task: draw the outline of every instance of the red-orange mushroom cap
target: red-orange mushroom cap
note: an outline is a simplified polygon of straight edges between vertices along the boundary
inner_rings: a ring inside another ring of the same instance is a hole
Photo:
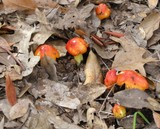
[[[131,70],[123,70],[125,71],[121,71],[117,76],[117,85],[122,86],[124,83],[125,85],[125,87],[129,89],[135,88],[141,90],[145,90],[149,88],[148,82],[147,81],[145,77],[144,77],[140,74],[135,71]]]
[[[112,70],[109,70],[106,74],[104,81],[104,83],[106,86],[106,87],[110,89],[117,81],[117,77],[116,72],[118,72],[114,69],[110,69]]]
[[[120,119],[126,116],[126,108],[125,107],[118,104],[115,104],[113,108],[112,107],[113,114],[115,118]]]
[[[35,52],[35,54],[34,52],[35,56],[40,56],[40,60],[41,59],[45,56],[44,55],[48,56],[53,59],[55,60],[57,60],[55,59],[60,57],[60,55],[58,51],[55,47],[51,46],[51,45],[44,44],[39,46],[38,47]]]
[[[86,41],[84,39],[77,37],[71,39],[67,42],[66,46],[66,50],[67,48],[68,53],[74,56],[76,56],[80,54],[83,54],[87,52],[88,45]]]
[[[102,20],[109,17],[111,12],[111,11],[106,4],[102,3],[98,5],[95,10],[96,12],[97,17],[101,20]]]

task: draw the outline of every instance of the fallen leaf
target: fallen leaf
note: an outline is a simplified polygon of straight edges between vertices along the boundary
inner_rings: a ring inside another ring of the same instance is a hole
[[[57,81],[58,80],[57,77],[55,63],[56,65],[56,61],[51,58],[50,57],[45,55],[41,60],[40,63],[41,61],[41,66],[44,67],[44,68],[49,75],[49,78],[54,81]]]
[[[156,124],[157,128],[160,128],[160,114],[157,113],[153,111],[153,117]]]
[[[144,68],[144,64],[149,62],[153,62],[157,60],[151,57],[143,58],[144,53],[147,52],[146,49],[143,48],[136,45],[136,43],[128,37],[126,36],[125,36],[121,38],[112,37],[110,38],[116,42],[120,43],[122,45],[123,49],[118,52],[115,57],[112,65],[112,68],[115,68],[119,70],[137,70],[144,76],[146,76],[146,73]]]
[[[87,83],[92,83],[96,82],[99,83],[97,82],[101,83],[102,81],[102,76],[101,69],[100,65],[96,56],[92,51],[92,49],[89,53],[86,64],[84,72],[85,72],[86,79],[84,83],[84,85],[89,84]]]
[[[105,47],[101,47],[95,44],[94,43],[93,47],[96,51],[98,55],[104,59],[109,59],[113,58],[116,54],[118,50],[118,45],[116,46],[117,45],[113,46],[111,45],[106,48]]]
[[[31,10],[34,10],[36,7],[36,5],[34,1],[32,0],[2,0],[5,7],[7,10],[9,8],[17,10],[27,10],[25,9],[29,10],[27,9]]]
[[[4,117],[3,117],[0,122],[0,129],[4,129]]]
[[[148,0],[148,4],[149,8],[154,9],[157,5],[159,0]]]
[[[143,38],[147,40],[151,38],[153,34],[153,32],[159,28],[160,20],[160,13],[158,12],[153,12],[147,16],[140,24],[139,27],[139,31],[141,34]]]
[[[70,92],[70,90],[66,85],[56,82],[48,80],[44,80],[43,82],[44,82],[46,92],[45,96],[45,100],[48,101],[52,102],[59,106],[65,107],[71,109],[77,109],[80,104],[81,104],[79,99],[74,94]]]
[[[4,99],[0,100],[0,108],[3,113],[4,114],[6,118],[10,120],[9,112],[11,108],[11,105],[9,104],[7,99]]]
[[[76,96],[78,97],[82,104],[84,104],[88,102],[90,102],[94,100],[104,93],[106,90],[105,84],[104,86],[102,83],[89,83],[85,85],[82,85],[72,91],[75,95]]]
[[[89,108],[87,111],[87,129],[92,129],[94,125],[93,126],[94,119],[94,115],[96,111],[96,109],[94,108]]]
[[[6,85],[5,90],[7,99],[11,106],[15,105],[17,101],[16,94],[16,92],[14,84],[11,79],[9,75],[7,73],[5,79],[6,77]]]
[[[153,98],[149,97],[148,96],[147,101],[151,106],[152,104],[151,108],[152,110],[159,111],[160,109],[160,103],[156,100]]]
[[[13,120],[23,116],[27,113],[29,107],[30,106],[28,105],[33,103],[28,99],[19,99],[17,103],[13,106],[12,106],[10,110],[9,115],[12,121]]]
[[[145,107],[150,109],[153,107],[146,101],[149,96],[148,94],[143,91],[136,89],[128,89],[126,90],[120,91],[114,94],[114,99],[118,100],[119,104],[125,107],[130,108],[141,109]]]
[[[92,4],[88,4],[84,6],[82,6],[84,7],[80,9],[74,8],[70,8],[70,10],[64,15],[63,19],[61,18],[60,17],[56,25],[55,26],[56,28],[64,30],[62,29],[66,28],[64,29],[72,28],[76,28],[77,26],[79,27],[80,25],[80,27],[85,25],[87,24],[85,20],[91,15],[91,12],[94,7],[94,5]]]

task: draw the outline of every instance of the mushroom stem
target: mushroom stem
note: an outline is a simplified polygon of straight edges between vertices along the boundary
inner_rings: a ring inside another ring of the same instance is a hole
[[[80,54],[76,56],[74,56],[75,62],[76,60],[78,67],[80,64],[82,60],[83,62],[83,56],[84,55]]]

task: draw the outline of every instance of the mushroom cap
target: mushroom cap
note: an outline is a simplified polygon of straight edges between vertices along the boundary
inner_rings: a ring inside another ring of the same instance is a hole
[[[120,119],[126,116],[126,108],[125,107],[118,104],[115,104],[113,108],[112,107],[113,114],[115,118]]]
[[[117,85],[122,86],[124,83],[125,85],[125,87],[129,89],[134,88],[141,90],[144,90],[149,88],[148,83],[145,77],[144,77],[140,74],[135,71],[131,70],[123,70],[125,71],[121,71],[117,76]]]
[[[66,50],[67,48],[68,53],[74,56],[76,56],[80,54],[85,54],[83,53],[87,52],[88,45],[86,41],[84,39],[77,37],[71,39],[67,42],[66,46]]]
[[[57,60],[55,59],[60,57],[60,55],[58,51],[55,47],[54,47],[50,45],[45,44],[38,46],[38,47],[35,52],[35,56],[40,56],[40,60],[41,59],[45,56],[44,55],[48,56],[53,59],[55,60]]]
[[[107,88],[111,88],[117,81],[117,79],[116,70],[114,69],[110,70],[106,73],[106,75],[104,80],[104,84],[105,84]]]
[[[95,9],[97,17],[101,20],[102,20],[109,17],[111,13],[111,11],[106,4],[102,3],[98,5]]]

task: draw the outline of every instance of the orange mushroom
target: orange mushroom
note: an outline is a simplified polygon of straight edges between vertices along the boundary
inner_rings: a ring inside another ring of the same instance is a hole
[[[87,42],[83,39],[79,37],[76,37],[71,39],[67,42],[66,47],[66,48],[69,54],[73,55],[75,60],[76,60],[77,64],[79,65],[83,59],[83,55],[81,55],[87,52],[88,45]]]
[[[126,116],[126,108],[125,107],[118,104],[115,104],[113,108],[112,109],[113,114],[115,118],[120,119]]]
[[[38,47],[35,52],[34,55],[36,56],[40,56],[40,60],[41,59],[45,56],[44,55],[48,56],[53,59],[55,60],[57,60],[55,59],[60,57],[58,50],[57,52],[57,49],[50,45],[45,44],[38,46]]]
[[[96,12],[97,17],[101,20],[108,18],[110,15],[111,11],[106,4],[102,3],[98,5],[95,10]]]
[[[106,75],[104,81],[104,83],[109,90],[117,81],[117,79],[116,70],[114,69],[110,70],[106,73]]]
[[[125,71],[121,71],[117,76],[117,85],[122,86],[124,83],[125,85],[125,87],[129,89],[134,88],[141,90],[145,90],[149,88],[147,80],[140,74],[135,71],[131,70],[123,70]]]

